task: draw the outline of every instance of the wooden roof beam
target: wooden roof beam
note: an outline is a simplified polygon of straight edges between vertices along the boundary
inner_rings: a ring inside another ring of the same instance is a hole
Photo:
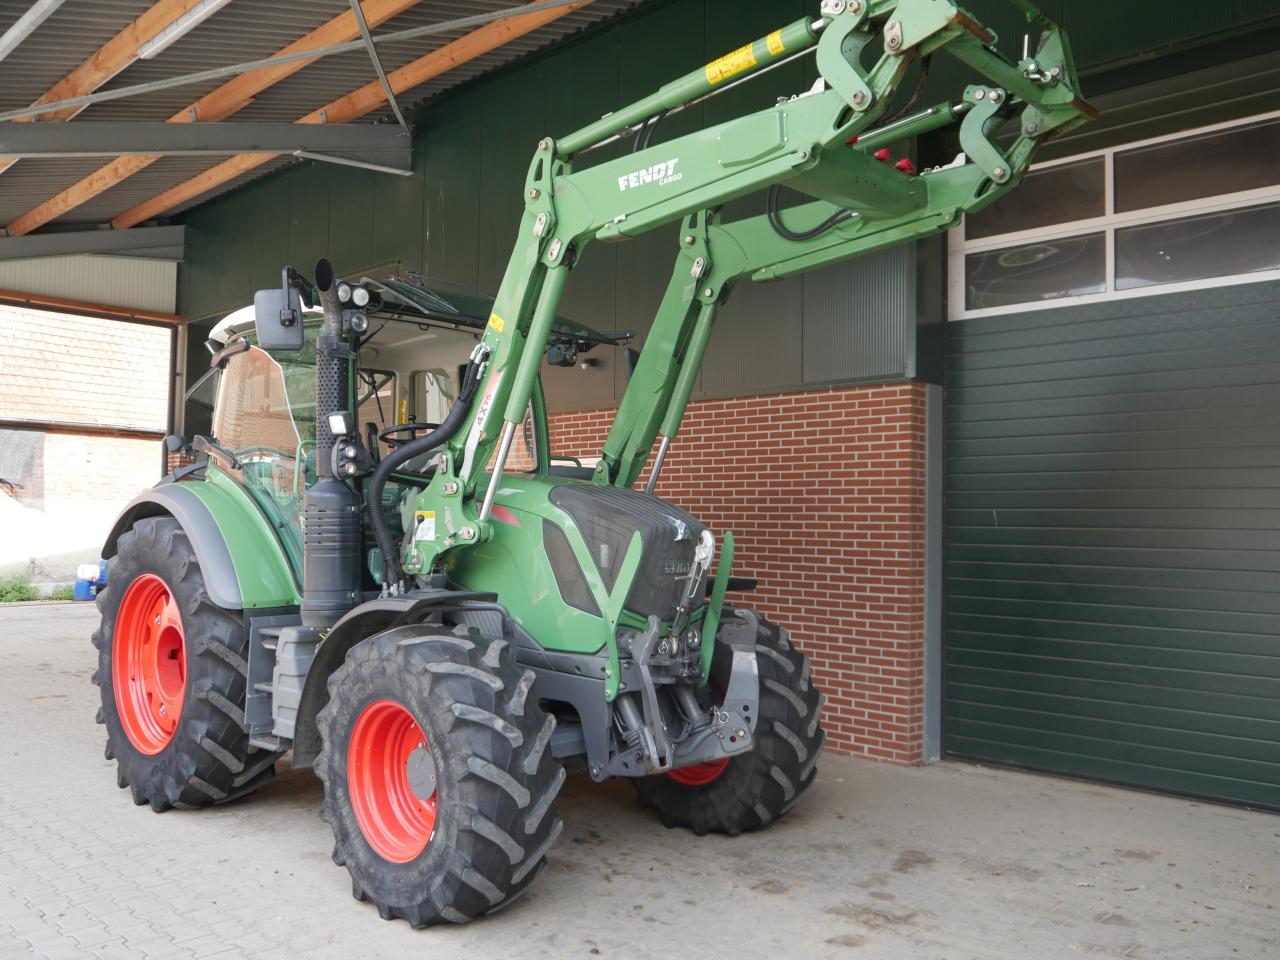
[[[37,106],[91,93],[99,88],[136,60],[141,47],[198,4],[201,0],[159,0],[147,10],[99,48],[31,105]],[[13,122],[50,121],[68,121],[82,108],[65,108],[45,114],[15,118]],[[13,157],[0,157],[0,174],[8,169],[18,159]]]
[[[423,56],[388,75],[392,90],[398,95],[481,55],[504,45],[569,13],[587,6],[593,0],[583,0],[575,4],[513,17],[487,24]],[[114,218],[111,225],[120,229],[132,227],[200,196],[270,161],[274,155],[239,154],[137,205]],[[294,121],[299,124],[338,123],[351,122],[384,105],[388,100],[380,82],[375,80]]]
[[[9,235],[24,235],[63,215],[118,184],[160,159],[160,155],[133,155],[117,158],[61,192],[14,219],[8,226]],[[303,59],[239,74],[171,116],[167,122],[174,123],[206,122],[222,120],[247,106],[257,94],[302,69],[315,61]],[[349,9],[278,51],[276,55],[299,53],[351,40],[360,35],[353,11]],[[363,0],[362,9],[370,27],[379,25],[416,4],[420,0]],[[190,6],[193,0],[182,0]]]

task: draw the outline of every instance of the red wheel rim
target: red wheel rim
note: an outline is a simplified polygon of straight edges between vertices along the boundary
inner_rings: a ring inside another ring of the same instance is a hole
[[[180,721],[184,699],[186,674],[183,624],[177,602],[168,586],[156,574],[142,574],[127,587],[118,611],[113,635],[112,656],[113,691],[118,714],[126,736],[137,750],[146,755],[158,754],[170,743]]]
[[[396,702],[383,699],[368,704],[356,719],[348,745],[348,788],[354,814],[366,841],[382,858],[399,863],[409,862],[421,854],[431,839],[436,818],[438,792],[426,799],[419,797],[410,785],[407,769],[411,757],[417,750],[429,750],[428,741],[421,727],[405,707]]]
[[[726,757],[720,759],[673,770],[667,772],[667,776],[681,784],[688,786],[704,786],[718,779],[724,772],[728,766],[731,758]]]

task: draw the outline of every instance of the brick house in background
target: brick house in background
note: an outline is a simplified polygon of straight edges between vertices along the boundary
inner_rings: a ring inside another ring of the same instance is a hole
[[[122,506],[141,490],[154,484],[160,469],[160,443],[167,429],[171,330],[158,326],[0,305],[0,532],[0,576],[21,573],[43,588],[73,580],[77,563],[96,561],[105,536]]]

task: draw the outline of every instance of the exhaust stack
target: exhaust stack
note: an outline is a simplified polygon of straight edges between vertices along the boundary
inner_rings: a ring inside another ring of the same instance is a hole
[[[305,625],[322,629],[331,626],[340,616],[360,602],[357,560],[360,531],[356,497],[349,485],[334,476],[332,455],[336,440],[330,428],[329,415],[346,410],[349,402],[348,351],[343,339],[342,309],[337,297],[333,267],[323,258],[316,264],[315,281],[324,313],[323,328],[316,347],[316,481],[305,493],[303,523],[304,541],[302,621]]]

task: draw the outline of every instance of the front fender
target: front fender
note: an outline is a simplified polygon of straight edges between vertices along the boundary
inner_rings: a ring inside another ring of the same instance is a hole
[[[233,488],[231,482],[215,483],[207,479],[175,483],[163,483],[139,495],[126,506],[107,537],[102,554],[105,559],[117,553],[119,537],[141,518],[162,515],[173,515],[188,536],[199,563],[210,600],[224,610],[297,606],[302,598],[279,543],[259,511],[244,492]]]
[[[370,600],[350,610],[327,631],[308,669],[298,707],[293,743],[293,766],[299,768],[313,765],[321,746],[315,718],[329,700],[328,678],[344,661],[349,650],[367,637],[406,623],[420,622],[435,614],[467,603],[494,604],[497,594],[448,589],[429,589]]]

